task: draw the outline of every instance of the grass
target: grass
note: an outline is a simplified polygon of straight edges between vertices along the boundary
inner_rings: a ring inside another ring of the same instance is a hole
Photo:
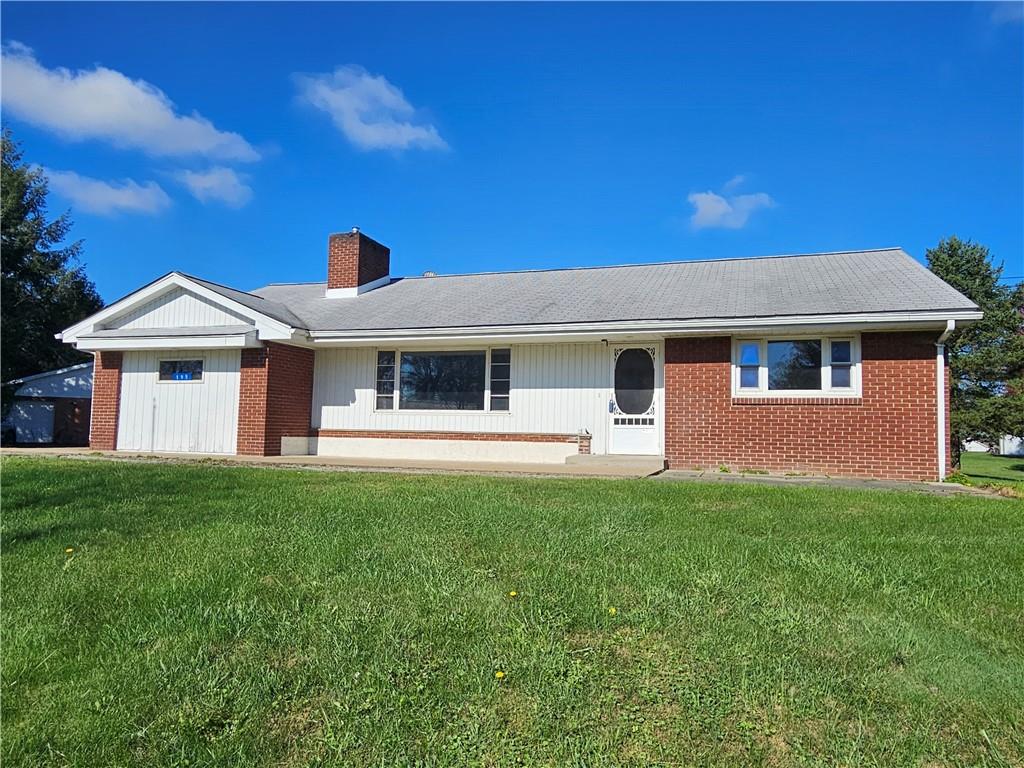
[[[1008,494],[1024,498],[1024,457],[998,456],[985,453],[962,452],[960,471],[949,479],[966,485],[996,489],[1001,489]]]
[[[1024,505],[1015,500],[845,490],[627,481],[512,479],[314,472],[236,467],[8,458],[2,464],[0,673],[2,677],[2,762],[8,766],[603,765],[1021,765],[1024,749]]]

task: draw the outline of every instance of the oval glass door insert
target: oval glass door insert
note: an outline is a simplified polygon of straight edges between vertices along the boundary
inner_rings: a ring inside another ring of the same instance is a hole
[[[655,378],[654,360],[649,352],[642,348],[630,348],[622,351],[618,356],[615,363],[614,383],[616,404],[621,412],[628,414],[642,414],[648,411],[653,402]]]

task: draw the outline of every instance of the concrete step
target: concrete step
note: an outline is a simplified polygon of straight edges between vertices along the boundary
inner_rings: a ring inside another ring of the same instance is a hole
[[[664,470],[666,466],[664,456],[612,454],[603,455],[589,454],[569,455],[564,462],[569,465],[578,465],[596,468],[600,467],[620,469],[629,469],[639,474],[652,474]]]

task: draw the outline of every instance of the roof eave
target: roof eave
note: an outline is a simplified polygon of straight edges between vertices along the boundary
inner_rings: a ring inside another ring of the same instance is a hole
[[[846,331],[857,329],[874,330],[903,330],[941,328],[951,319],[958,324],[968,324],[982,318],[982,312],[971,309],[942,310],[733,318],[705,318],[686,320],[642,320],[587,323],[385,329],[369,330],[322,330],[309,332],[309,338],[315,345],[392,343],[402,341],[439,340],[466,341],[492,339],[544,340],[550,338],[579,339],[646,335],[663,336],[732,334],[761,331],[781,332],[792,330],[840,329]]]

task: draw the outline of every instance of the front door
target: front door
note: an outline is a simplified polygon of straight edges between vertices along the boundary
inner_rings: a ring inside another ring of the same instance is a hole
[[[610,440],[609,452],[615,454],[660,455],[660,411],[658,377],[659,347],[653,344],[647,345],[612,347],[612,395],[609,402]]]

